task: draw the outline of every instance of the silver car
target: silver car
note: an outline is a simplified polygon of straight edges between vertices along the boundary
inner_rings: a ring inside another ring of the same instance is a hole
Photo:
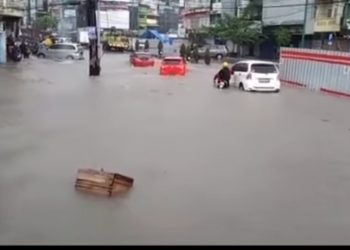
[[[204,57],[206,49],[209,48],[210,57],[215,58],[219,60],[220,60],[227,56],[228,52],[228,51],[225,45],[206,45],[208,46],[204,46],[198,49],[199,56],[202,58]]]
[[[64,59],[71,60],[83,60],[84,58],[84,52],[83,47],[77,44],[73,43],[57,43],[48,48],[43,44],[39,45],[39,50],[37,54],[39,58]]]

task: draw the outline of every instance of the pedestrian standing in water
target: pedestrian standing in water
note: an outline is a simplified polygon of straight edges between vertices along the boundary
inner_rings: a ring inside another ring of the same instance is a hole
[[[211,62],[210,51],[208,47],[205,51],[204,58],[205,63],[206,65],[210,65]]]

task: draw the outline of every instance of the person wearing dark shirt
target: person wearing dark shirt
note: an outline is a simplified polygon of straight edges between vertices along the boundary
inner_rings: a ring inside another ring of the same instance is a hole
[[[220,71],[216,74],[214,78],[214,82],[218,84],[219,83],[224,82],[224,86],[225,88],[229,87],[229,83],[231,78],[231,74],[228,63],[226,62],[224,62],[223,66]]]

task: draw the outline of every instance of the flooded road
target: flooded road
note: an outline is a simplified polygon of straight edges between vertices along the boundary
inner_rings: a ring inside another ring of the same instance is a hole
[[[349,197],[350,183],[350,102],[308,91],[284,88],[280,94],[243,93],[233,89],[220,91],[212,87],[212,78],[216,70],[215,66],[191,65],[188,76],[171,78],[158,76],[158,69],[137,69],[128,67],[128,55],[106,54],[103,59],[102,76],[89,79],[87,62],[56,62],[34,59],[20,64],[0,67],[0,244],[266,244],[350,244],[350,201]],[[135,179],[135,187],[127,195],[110,199],[79,193],[73,189],[77,169],[85,167],[101,168],[131,176]]]

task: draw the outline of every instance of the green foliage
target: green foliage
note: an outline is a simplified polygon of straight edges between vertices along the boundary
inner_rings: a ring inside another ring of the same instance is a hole
[[[59,21],[58,22],[57,18],[47,15],[40,17],[36,19],[35,24],[34,22],[35,27],[41,30],[56,29],[58,25]]]
[[[276,41],[279,46],[289,46],[291,42],[292,35],[291,34],[287,28],[281,27],[273,32],[274,37]]]
[[[260,40],[262,36],[261,32],[259,27],[256,27],[255,22],[244,17],[237,17],[225,14],[223,18],[218,20],[218,22],[213,26],[206,29],[210,34],[224,39],[229,40],[238,45],[253,44]]]
[[[204,45],[206,43],[205,39],[210,37],[208,36],[210,36],[206,29],[200,29],[202,30],[191,32],[189,33],[188,38],[191,44]]]

